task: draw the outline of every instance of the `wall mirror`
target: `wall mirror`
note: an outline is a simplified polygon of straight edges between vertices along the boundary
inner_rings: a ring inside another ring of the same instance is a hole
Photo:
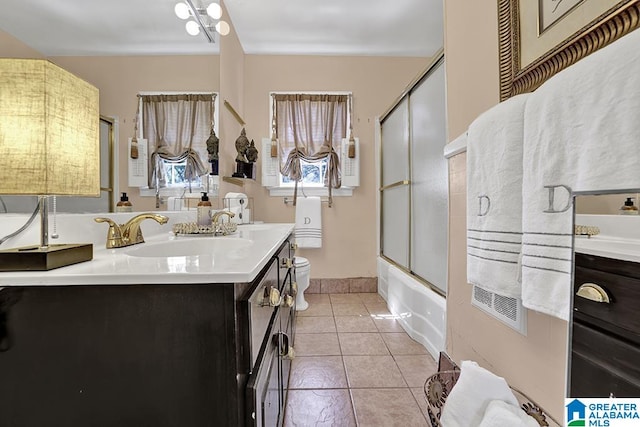
[[[100,120],[100,159],[101,163],[100,172],[100,198],[76,197],[55,197],[55,208],[57,212],[89,213],[100,212],[114,212],[114,193],[117,168],[115,161],[117,150],[115,143],[115,119],[101,115]],[[0,195],[0,213],[32,213],[38,203],[37,196],[20,196]],[[49,209],[53,212],[53,201],[51,201]]]
[[[572,315],[570,329],[568,375],[568,397],[640,397],[640,369],[636,363],[640,358],[640,316],[637,309],[640,304],[640,215],[629,205],[638,208],[638,189],[608,193],[575,195],[574,276],[572,298]]]

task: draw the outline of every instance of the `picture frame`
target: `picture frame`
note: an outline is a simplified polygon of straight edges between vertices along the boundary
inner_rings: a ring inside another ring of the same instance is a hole
[[[580,1],[550,25],[543,34],[539,32],[537,10],[531,10],[532,5],[537,9],[540,3],[527,0],[498,0],[499,61],[500,79],[500,101],[505,100],[515,95],[532,91],[553,75],[588,55],[640,27],[640,0],[616,0]]]
[[[538,15],[538,33],[539,35],[555,24],[576,7],[585,0],[538,0],[537,17]]]

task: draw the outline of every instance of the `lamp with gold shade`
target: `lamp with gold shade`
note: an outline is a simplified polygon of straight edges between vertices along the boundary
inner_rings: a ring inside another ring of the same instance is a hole
[[[47,199],[49,195],[100,197],[100,187],[99,94],[97,88],[47,60],[0,58],[0,194],[17,195],[38,195],[39,201],[41,234],[40,245],[10,249],[0,251],[0,271],[48,270],[93,259],[93,248],[91,244],[62,244],[50,245],[48,241],[48,216]]]

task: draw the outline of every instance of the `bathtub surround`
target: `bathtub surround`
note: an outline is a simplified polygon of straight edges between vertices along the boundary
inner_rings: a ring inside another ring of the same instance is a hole
[[[379,281],[379,293],[385,300],[392,315],[391,318],[396,320],[411,338],[423,345],[435,359],[445,348],[445,331],[446,301],[442,296],[383,259],[379,257],[378,261]]]
[[[571,270],[573,226],[572,192],[640,189],[640,174],[638,168],[637,146],[640,139],[640,127],[637,118],[640,107],[640,98],[633,95],[640,85],[640,31],[634,31],[552,77],[532,94],[527,103],[525,115],[525,129],[523,185],[523,221],[524,241],[522,279],[523,303],[526,307],[568,320],[570,316]]]

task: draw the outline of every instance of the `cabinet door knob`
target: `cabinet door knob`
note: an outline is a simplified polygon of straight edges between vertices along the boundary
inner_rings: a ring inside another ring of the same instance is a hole
[[[291,243],[290,245],[290,249],[294,250],[294,251],[298,249],[298,247],[297,243]]]
[[[576,294],[578,296],[595,302],[602,303],[610,303],[611,301],[609,296],[606,290],[600,286],[594,283],[583,283],[579,288]]]

